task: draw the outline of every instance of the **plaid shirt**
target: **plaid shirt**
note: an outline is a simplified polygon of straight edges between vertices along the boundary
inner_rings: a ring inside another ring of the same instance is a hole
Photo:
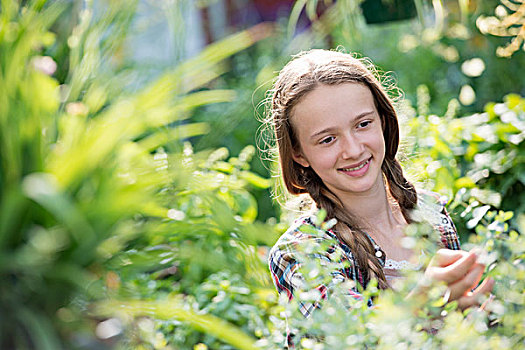
[[[326,285],[322,284],[316,287],[320,296],[317,302],[309,303],[300,302],[300,311],[305,317],[309,316],[314,309],[319,307],[319,300],[325,299],[331,287],[348,279],[355,281],[365,288],[368,282],[363,279],[363,275],[349,247],[343,241],[339,240],[332,229],[323,230],[318,234],[309,233],[304,227],[314,227],[315,215],[298,218],[294,223],[279,239],[269,253],[269,266],[272,277],[279,294],[285,293],[289,301],[294,298],[294,290],[298,289],[304,279],[299,270],[301,266],[296,257],[301,247],[310,244],[318,244],[324,241],[338,242],[335,246],[331,245],[326,254],[314,254],[312,257],[330,261],[330,256],[337,252],[341,262],[346,263],[344,268],[331,272],[331,282]],[[447,199],[431,192],[418,191],[418,205],[411,213],[411,217],[414,222],[427,222],[440,233],[440,245],[445,248],[456,250],[461,249],[456,229],[445,208]],[[385,252],[371,239],[378,257],[383,267],[387,258]],[[347,292],[350,298],[363,299],[356,286]],[[288,333],[288,346],[293,348],[292,337]],[[369,306],[372,306],[372,301],[368,300]]]

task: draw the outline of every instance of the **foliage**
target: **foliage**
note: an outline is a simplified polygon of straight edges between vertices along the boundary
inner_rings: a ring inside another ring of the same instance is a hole
[[[472,1],[466,9],[457,5],[457,1],[436,2],[432,4],[441,4],[441,8],[423,11],[423,18],[428,19],[422,23],[418,20],[386,23],[380,26],[369,26],[361,25],[358,37],[350,35],[354,32],[346,28],[343,22],[331,32],[335,42],[342,44],[348,51],[356,51],[370,58],[385,71],[393,71],[398,85],[404,92],[407,98],[414,103],[417,101],[418,85],[424,84],[428,87],[431,98],[430,111],[436,114],[447,108],[448,101],[454,96],[461,102],[461,114],[472,113],[481,110],[487,102],[502,99],[504,95],[512,92],[523,95],[525,91],[522,81],[511,73],[524,63],[525,56],[519,52],[514,55],[513,60],[507,60],[493,55],[497,48],[502,45],[503,39],[484,35],[476,26],[476,20],[494,11],[497,1]],[[470,97],[465,93],[465,89],[471,92]]]
[[[171,69],[138,91],[122,89],[122,69],[114,59],[125,35],[133,5],[127,2],[98,3],[97,12],[86,4],[71,34],[66,38],[69,49],[59,61],[69,63],[64,84],[52,77],[57,64],[50,55],[63,45],[49,29],[66,7],[64,2],[31,2],[27,4],[6,0],[1,2],[0,51],[2,58],[0,64],[0,155],[1,211],[0,242],[2,315],[12,315],[12,319],[2,317],[0,343],[3,348],[32,348],[55,349],[81,346],[80,342],[97,343],[91,331],[96,315],[86,318],[87,302],[105,297],[116,285],[114,275],[107,274],[103,264],[139,236],[150,236],[154,242],[156,232],[161,232],[172,215],[177,218],[178,210],[168,207],[166,198],[177,181],[188,180],[177,166],[167,169],[164,164],[167,154],[159,147],[174,148],[173,157],[183,161],[179,140],[205,132],[207,125],[185,122],[195,106],[232,100],[234,93],[228,90],[196,91],[223,72],[221,62],[232,54],[248,47],[261,38],[259,33],[247,30],[236,34],[210,46],[198,56]],[[222,201],[212,200],[216,215],[233,230],[237,223],[224,202],[235,201],[242,222],[253,220],[253,199],[232,187],[232,193],[224,193]],[[239,175],[257,185],[265,181],[239,170]],[[191,261],[191,248],[183,251]],[[211,226],[203,235],[214,231]]]
[[[255,337],[268,337],[273,326],[269,319],[276,319],[275,312],[276,303],[273,288],[254,288],[253,285],[242,281],[241,277],[225,271],[213,275],[193,287],[192,294],[176,297],[178,283],[172,278],[165,281],[155,281],[145,275],[132,282],[136,285],[142,284],[148,286],[149,294],[131,301],[114,301],[104,302],[98,305],[97,313],[112,316],[117,316],[127,322],[126,329],[122,341],[125,348],[143,346],[154,348],[159,341],[178,348],[188,348],[195,344],[204,344],[213,349],[253,349]],[[155,300],[147,296],[155,295]]]
[[[257,213],[256,202],[245,187],[268,187],[268,181],[249,171],[247,165],[255,149],[250,146],[240,153],[239,157],[226,158],[228,154],[226,149],[193,154],[188,144],[182,158],[165,158],[167,170],[176,169],[178,176],[171,186],[164,189],[164,196],[172,209],[168,212],[169,220],[134,242],[132,249],[122,251],[109,260],[107,266],[118,276],[119,290],[115,296],[123,307],[122,312],[131,315],[149,315],[155,320],[164,320],[155,324],[155,328],[171,345],[182,346],[203,342],[216,349],[231,349],[223,342],[228,338],[220,337],[222,341],[215,339],[221,330],[213,331],[214,327],[204,326],[196,327],[203,333],[196,333],[194,324],[190,323],[191,328],[181,323],[181,319],[175,311],[165,313],[161,316],[154,312],[144,312],[149,304],[125,301],[130,298],[148,300],[153,295],[159,303],[157,307],[162,308],[162,303],[172,304],[172,299],[176,296],[185,308],[198,314],[214,315],[234,324],[253,336],[260,337],[268,333],[267,321],[275,304],[272,287],[266,272],[264,250],[257,250],[257,244],[271,244],[277,235],[275,228],[270,225],[254,222]],[[248,346],[230,342],[240,348],[252,348]]]
[[[523,231],[523,213],[518,209],[516,218],[511,211],[498,211],[504,204],[514,208],[521,202],[521,191],[516,192],[511,188],[522,186],[519,169],[523,162],[517,157],[512,157],[516,147],[522,147],[522,128],[518,125],[523,117],[523,98],[509,94],[504,103],[488,105],[485,113],[453,118],[453,101],[446,116],[421,115],[410,119],[408,134],[414,143],[412,152],[418,155],[405,167],[423,170],[417,170],[426,181],[422,186],[457,195],[450,207],[463,237],[463,249],[479,247],[486,251],[487,276],[495,277],[494,299],[482,310],[458,311],[455,303],[446,303],[444,286],[425,286],[420,272],[409,273],[405,282],[396,285],[396,293],[387,292],[379,294],[373,283],[365,292],[362,300],[349,299],[345,291],[350,287],[348,283],[333,286],[328,300],[306,320],[299,312],[296,300],[277,307],[272,285],[255,283],[243,267],[247,263],[237,257],[224,265],[211,258],[211,250],[205,250],[210,260],[195,259],[187,264],[183,255],[177,255],[174,269],[166,248],[194,246],[217,248],[227,256],[235,256],[238,247],[231,248],[211,239],[190,239],[200,235],[194,231],[179,244],[170,233],[175,232],[185,237],[183,226],[177,221],[164,233],[155,235],[158,246],[145,245],[143,249],[127,251],[115,255],[114,264],[107,265],[120,275],[123,295],[145,300],[155,294],[157,302],[127,302],[119,296],[120,314],[134,333],[125,337],[130,345],[154,348],[166,343],[184,348],[196,344],[196,348],[230,349],[230,345],[216,339],[217,329],[211,326],[204,332],[196,333],[191,321],[183,322],[177,310],[157,312],[150,310],[163,310],[163,303],[174,304],[172,297],[179,294],[186,310],[221,317],[256,338],[258,347],[272,349],[283,344],[284,323],[281,312],[287,314],[288,324],[295,332],[298,348],[315,349],[340,347],[344,343],[348,348],[365,347],[390,348],[394,346],[425,348],[455,347],[459,342],[467,347],[491,348],[495,347],[514,348],[523,342],[522,319],[525,287],[523,279],[525,247],[519,231]],[[222,185],[235,183],[235,172],[245,171],[250,157],[242,157],[225,162],[226,150],[194,155],[188,150],[189,161],[181,163],[197,176],[211,176],[204,183],[212,183],[208,188],[187,187],[173,195],[184,198],[182,202],[203,198],[209,190],[217,196]],[[412,239],[407,241],[413,249],[425,251],[427,260],[435,251],[435,232],[424,227],[411,227],[407,233]],[[316,265],[317,259],[308,259],[308,255],[327,247],[305,247],[303,273],[309,277],[305,292],[322,282],[328,275],[319,273],[329,267]],[[496,152],[498,161],[502,158],[516,160],[512,167],[505,167],[504,178],[513,178],[511,185],[502,183],[496,162],[478,163],[467,158],[473,146],[478,154]],[[208,206],[204,206],[207,217],[205,222],[219,232],[224,228],[232,229],[212,213],[218,202],[214,201]],[[242,236],[241,242],[265,243],[259,238],[254,240],[245,235],[247,226],[242,224],[232,230]],[[208,266],[208,273],[194,275],[184,267],[199,265]],[[186,212],[193,207],[177,204],[192,227],[199,222]],[[480,137],[480,123],[489,127],[498,138]],[[264,249],[260,257],[254,259],[253,270],[263,273]],[[317,300],[319,295],[296,291],[300,301]],[[377,308],[369,308],[365,301],[375,297]],[[416,288],[425,288],[427,297],[413,292]],[[472,176],[486,170],[489,175],[478,178]],[[245,260],[252,255],[242,248],[241,253]],[[238,206],[229,201],[229,205],[239,216]],[[215,261],[216,270],[209,270],[210,261]],[[161,270],[163,258],[170,267]],[[415,295],[408,300],[404,297],[411,292]],[[144,258],[152,264],[137,259],[139,255]],[[225,182],[209,181],[218,177]],[[196,197],[185,198],[188,192]],[[249,348],[232,342],[240,348]],[[333,268],[341,268],[335,262]],[[135,273],[142,270],[138,278]]]
[[[474,309],[463,313],[443,300],[444,286],[424,286],[430,299],[416,293],[412,300],[403,297],[420,283],[420,273],[409,274],[397,293],[380,293],[371,283],[362,300],[348,300],[344,285],[335,286],[331,297],[307,320],[298,315],[296,302],[279,305],[265,265],[267,252],[287,224],[271,218],[264,223],[257,219],[273,217],[267,207],[257,206],[271,182],[253,169],[255,148],[249,144],[256,127],[249,104],[258,105],[264,94],[248,99],[256,87],[268,82],[290,52],[311,38],[322,41],[327,35],[319,30],[329,28],[333,38],[344,38],[334,10],[326,12],[311,29],[287,40],[284,27],[260,27],[244,30],[206,48],[201,54],[170,68],[153,78],[146,78],[123,56],[128,48],[127,34],[132,26],[137,2],[116,1],[91,3],[2,0],[0,8],[0,314],[0,347],[5,348],[135,348],[228,349],[279,348],[284,340],[285,314],[301,339],[298,348],[389,347],[441,348],[445,347],[512,348],[523,343],[524,248],[523,179],[524,98],[516,94],[507,95],[502,103],[488,103],[483,113],[466,116],[454,99],[443,117],[430,114],[424,86],[408,93],[420,96],[418,112],[408,116],[408,165],[426,187],[454,197],[450,207],[462,235],[464,248],[481,247],[486,250],[487,275],[496,279],[495,300],[485,306],[489,313]],[[445,37],[411,48],[414,60],[422,60],[421,71],[446,70],[459,65],[444,63],[439,53],[449,39]],[[492,81],[481,101],[499,101],[499,94],[511,91],[486,74],[471,85],[480,93],[483,81]],[[431,255],[435,247],[419,236],[429,232],[422,228],[411,228],[409,243]],[[447,103],[458,91],[429,84],[427,75],[412,84],[428,84],[431,92],[440,90]],[[243,130],[235,134],[213,132],[199,140],[194,137],[225,127],[232,129],[235,121]],[[305,265],[314,286],[323,277],[314,263]],[[398,38],[380,56],[399,57]],[[512,68],[520,58],[517,52],[505,67],[516,78]],[[398,72],[414,70],[414,64],[405,62]],[[467,48],[460,58],[470,58],[477,49]],[[367,298],[376,298],[378,307],[368,308]],[[305,247],[305,260],[313,251],[324,247]],[[359,16],[354,12],[352,25],[359,29]],[[316,7],[302,2],[312,17]],[[234,157],[221,143],[233,148]],[[273,41],[259,41],[271,34]],[[318,296],[305,293],[305,300]]]
[[[458,101],[452,100],[446,113],[441,117],[434,115],[420,115],[408,121],[407,137],[411,145],[404,150],[408,154],[418,154],[407,165],[430,189],[451,196],[456,194],[456,198],[450,209],[462,212],[454,218],[466,238],[490,207],[520,213],[525,211],[524,179],[525,129],[525,99],[517,95],[506,95],[504,103],[489,103],[485,108],[485,112],[457,118],[455,111]]]
[[[407,278],[396,282],[394,290],[379,293],[375,283],[371,283],[360,300],[348,296],[347,289],[353,287],[348,282],[332,285],[329,292],[330,297],[322,302],[321,308],[315,310],[310,318],[306,319],[299,313],[297,299],[287,304],[286,311],[291,329],[296,336],[294,340],[298,349],[367,348],[389,349],[394,347],[438,349],[451,347],[488,349],[495,348],[519,348],[525,339],[521,315],[524,311],[524,296],[525,284],[522,279],[525,268],[524,260],[525,246],[518,233],[510,228],[506,222],[512,217],[512,212],[490,212],[487,216],[487,221],[477,226],[477,233],[466,246],[475,245],[484,249],[489,253],[484,258],[487,265],[487,274],[496,278],[497,286],[493,292],[495,299],[484,304],[483,309],[470,309],[464,312],[458,311],[456,302],[446,303],[445,285],[429,285],[421,271],[407,271]],[[302,290],[295,291],[297,298],[302,302],[319,300],[319,293],[314,287],[326,282],[320,271],[328,269],[339,269],[336,258],[317,266],[321,259],[307,259],[309,254],[325,254],[327,246],[304,246],[304,263],[301,268],[306,280]],[[438,239],[436,231],[422,225],[412,225],[407,231],[407,244],[417,251],[424,251],[427,262],[436,250],[434,241]],[[370,308],[366,303],[371,297],[378,306]],[[316,234],[308,228],[308,234]],[[424,294],[418,290],[425,290]]]

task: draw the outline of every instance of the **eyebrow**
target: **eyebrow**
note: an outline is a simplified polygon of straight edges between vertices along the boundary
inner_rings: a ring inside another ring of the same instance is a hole
[[[334,130],[334,128],[333,127],[329,127],[324,129],[323,129],[315,133],[310,136],[310,139],[314,139],[325,133],[328,133]],[[371,111],[366,111],[359,114],[352,119],[352,122],[357,120],[363,117],[367,116],[371,114],[374,114],[375,111],[369,110]]]

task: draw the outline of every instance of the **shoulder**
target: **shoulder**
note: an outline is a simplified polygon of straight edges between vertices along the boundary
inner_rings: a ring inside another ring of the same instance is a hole
[[[448,198],[437,193],[430,191],[425,190],[417,189],[417,206],[413,209],[411,214],[412,218],[415,222],[428,222],[434,225],[439,223],[441,217],[446,211],[446,206],[448,202]]]
[[[309,244],[319,244],[330,241],[336,237],[334,233],[330,230],[325,230],[320,228],[315,225],[315,214],[301,216],[295,220],[285,233],[281,235],[281,236],[270,251],[270,260],[277,255],[281,256],[295,253],[301,246],[305,246]]]
[[[315,215],[306,215],[295,220],[290,227],[277,241],[270,251],[268,259],[268,263],[272,278],[275,285],[280,293],[285,291],[289,299],[291,299],[294,291],[297,287],[302,285],[303,275],[298,271],[305,261],[313,261],[313,259],[321,263],[329,262],[331,258],[330,255],[335,250],[326,248],[334,245],[331,234],[328,230],[322,229],[315,224]]]
[[[440,233],[440,239],[442,246],[451,249],[460,249],[460,244],[456,228],[446,209],[446,205],[448,204],[448,198],[437,193],[425,190],[421,190],[417,189],[418,201],[416,208],[412,211],[411,216],[415,222],[426,223],[430,224],[436,230]]]
[[[440,195],[439,193],[434,192],[427,190],[421,189],[417,189],[418,202],[422,201],[427,204],[435,205],[441,209],[445,207],[448,203],[449,200],[447,196]]]

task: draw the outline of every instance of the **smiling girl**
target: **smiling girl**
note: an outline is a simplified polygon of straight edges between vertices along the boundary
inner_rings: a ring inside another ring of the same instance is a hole
[[[439,233],[441,247],[425,273],[431,280],[444,281],[448,286],[449,300],[457,300],[459,307],[466,308],[478,304],[479,296],[492,291],[493,281],[489,278],[477,287],[485,267],[477,261],[476,253],[461,251],[456,229],[445,209],[445,203],[435,194],[417,190],[405,177],[396,156],[399,144],[399,129],[397,115],[392,103],[379,82],[364,62],[344,53],[324,50],[312,50],[295,56],[281,71],[272,90],[270,121],[275,133],[283,182],[291,195],[308,194],[318,209],[325,209],[328,219],[336,219],[337,223],[314,240],[337,240],[340,259],[347,266],[336,273],[324,271],[338,280],[353,280],[359,285],[349,291],[349,296],[359,299],[359,291],[366,287],[371,279],[376,279],[380,289],[391,288],[393,279],[402,278],[401,268],[418,266],[418,254],[403,246],[404,229],[409,223],[426,221]],[[301,227],[314,226],[315,214],[304,214],[280,238],[270,252],[269,264],[275,286],[280,294],[285,293],[289,300],[293,299],[303,279],[298,249],[313,238],[311,234],[304,233]],[[321,304],[301,302],[299,307],[306,318]],[[329,296],[331,284],[316,286],[322,299]],[[328,254],[317,258],[331,259]]]

